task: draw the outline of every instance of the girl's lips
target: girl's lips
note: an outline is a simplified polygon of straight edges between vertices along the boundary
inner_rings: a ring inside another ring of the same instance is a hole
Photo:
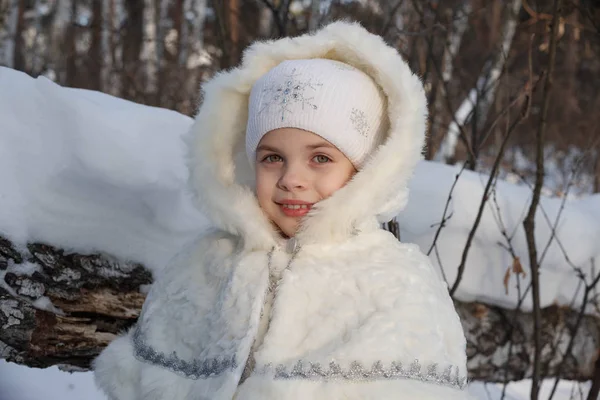
[[[307,214],[310,210],[312,205],[309,203],[301,202],[297,202],[295,205],[291,202],[287,202],[282,204],[278,204],[281,210],[286,216],[291,217],[301,217]],[[291,206],[294,208],[287,207],[285,206]],[[302,207],[303,204],[306,207]]]

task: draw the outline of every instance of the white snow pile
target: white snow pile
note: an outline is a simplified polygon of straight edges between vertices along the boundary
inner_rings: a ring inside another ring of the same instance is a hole
[[[129,260],[142,262],[151,268],[157,268],[165,263],[179,246],[205,224],[205,220],[192,206],[186,187],[187,173],[182,160],[184,149],[180,137],[191,123],[191,119],[172,111],[140,105],[97,92],[63,88],[42,77],[37,79],[7,68],[0,68],[0,234],[18,244],[39,241],[74,251],[86,253],[101,251]]]
[[[78,253],[104,252],[122,259],[141,262],[153,270],[160,269],[184,243],[196,237],[207,225],[206,219],[193,207],[187,183],[182,136],[191,124],[191,119],[172,111],[144,106],[96,92],[61,87],[42,77],[35,79],[16,71],[0,67],[0,235],[10,240],[25,252],[23,245],[29,242],[43,242]],[[482,301],[514,308],[518,301],[515,273],[511,275],[506,289],[504,283],[506,269],[514,264],[507,237],[526,274],[521,277],[521,293],[527,287],[530,277],[527,248],[522,223],[532,195],[529,188],[499,180],[489,199],[468,255],[463,278],[455,294],[459,300]],[[543,197],[535,223],[538,254],[542,257],[541,288],[542,305],[559,304],[576,305],[584,292],[576,271],[580,270],[590,283],[600,256],[600,194],[575,200]],[[417,243],[425,253],[430,249],[459,168],[423,161],[418,167],[411,185],[411,196],[407,209],[398,216],[402,240]],[[446,213],[447,220],[429,256],[452,287],[466,241],[476,216],[488,176],[464,171],[454,189]],[[26,274],[35,269],[34,264],[14,268]],[[530,309],[531,300],[528,294],[522,308]]]
[[[446,214],[446,222],[436,242],[437,249],[431,250],[430,257],[452,287],[454,283],[468,236],[478,213],[488,176],[437,163],[421,162],[411,183],[411,196],[407,207],[398,217],[403,241],[417,243],[424,252],[429,252],[443,215],[456,175],[461,174],[452,193]],[[600,195],[596,194],[578,199],[553,198],[542,196],[536,216],[535,233],[538,258],[541,262],[540,276],[541,306],[555,304],[580,306],[584,290],[577,271],[585,273],[587,285],[600,273]],[[456,293],[457,298],[464,301],[480,301],[499,305],[506,308],[516,307],[519,299],[516,275],[511,273],[507,287],[503,286],[506,270],[514,264],[510,248],[519,259],[526,275],[521,277],[521,294],[525,291],[530,282],[529,254],[522,222],[527,214],[532,195],[531,188],[498,180],[494,190],[490,194],[468,255],[463,277]],[[520,307],[525,310],[532,309],[531,290]]]

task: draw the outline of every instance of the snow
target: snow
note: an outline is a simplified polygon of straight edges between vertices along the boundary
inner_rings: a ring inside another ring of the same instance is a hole
[[[555,393],[553,397],[554,400],[582,400],[587,398],[587,394],[591,385],[587,382],[583,382],[585,383],[562,380],[558,385]],[[477,399],[484,400],[498,400],[502,399],[502,394],[503,384],[472,382],[469,387],[469,393]],[[524,381],[512,382],[507,386],[504,400],[525,400],[530,398],[531,384],[531,380],[522,380]],[[554,379],[545,379],[542,383],[539,395],[540,400],[549,398],[554,383]]]
[[[33,273],[38,272],[42,269],[38,264],[26,261],[20,264],[16,264],[12,263],[8,267],[7,271],[19,275],[31,276]]]
[[[108,400],[95,386],[92,372],[81,373],[79,372],[71,373],[61,371],[56,366],[44,369],[29,368],[15,364],[8,363],[4,360],[0,360],[0,400],[83,400]]]
[[[123,259],[141,262],[153,268],[163,265],[179,247],[205,224],[205,219],[193,208],[186,188],[187,172],[183,163],[183,143],[178,139],[191,123],[191,119],[171,111],[143,106],[96,92],[62,88],[43,77],[32,79],[20,72],[0,67],[0,86],[4,95],[0,95],[1,122],[0,145],[0,233],[19,245],[34,241],[40,241],[82,253],[105,252]]]
[[[0,400],[107,400],[107,399],[95,386],[92,372],[76,372],[70,373],[59,370],[56,366],[44,369],[30,368],[0,360]],[[585,400],[591,384],[568,381],[560,381],[553,399],[558,400]],[[479,400],[502,400],[502,384],[474,382],[469,385],[469,393]],[[504,400],[529,400],[530,380],[516,382],[511,382],[507,387]],[[548,399],[555,380],[545,379],[541,387],[539,399]]]
[[[140,262],[156,272],[188,241],[197,236],[207,225],[206,219],[193,207],[187,183],[182,136],[192,123],[191,119],[172,111],[144,106],[92,91],[62,88],[43,77],[35,79],[14,70],[0,68],[0,233],[26,252],[25,243],[43,242],[78,253],[102,252],[124,260]],[[528,253],[522,226],[532,191],[527,187],[499,179],[486,207],[467,259],[464,277],[456,293],[458,300],[481,301],[513,308],[519,300],[514,273],[510,279],[507,293],[503,283],[507,268],[513,264],[513,257],[502,245],[507,246],[506,232],[526,274],[521,277],[521,289],[529,283]],[[571,304],[580,282],[574,268],[580,268],[590,281],[593,263],[600,255],[600,194],[576,199],[542,197],[536,221],[537,244],[543,257],[540,280],[542,306],[553,304]],[[430,249],[450,191],[460,168],[429,162],[421,162],[411,183],[411,197],[407,209],[398,216],[402,240],[417,243],[425,253]],[[448,219],[430,256],[442,276],[453,285],[466,239],[475,218],[488,176],[464,170],[454,189],[447,213]],[[98,398],[89,373],[67,374],[56,369],[38,370],[8,364],[0,360],[0,400]],[[479,398],[498,398],[497,386],[474,383],[471,388]],[[523,399],[528,397],[525,383],[510,385],[509,398]],[[38,266],[26,264],[11,267],[21,275],[33,274]],[[523,309],[531,308],[530,296],[525,297]],[[48,308],[53,306],[42,299],[37,306]]]
[[[575,268],[581,269],[591,282],[593,261],[600,259],[600,196],[596,194],[577,199],[554,198],[542,196],[536,219],[536,242],[541,261],[540,284],[542,307],[557,303],[563,305],[571,304],[580,282]],[[479,301],[495,304],[507,308],[515,307],[519,300],[515,275],[511,277],[507,295],[503,283],[507,268],[513,264],[512,255],[499,244],[509,245],[501,231],[506,231],[526,273],[526,277],[521,277],[521,288],[529,284],[531,275],[528,260],[528,251],[522,222],[528,210],[532,191],[526,186],[513,184],[498,179],[494,195],[489,199],[468,255],[464,277],[456,293],[457,298],[464,301]],[[398,217],[402,241],[417,243],[424,252],[429,251],[453,183],[461,168],[423,161],[418,166],[411,184],[411,198],[406,209]],[[452,286],[455,279],[467,237],[475,219],[488,177],[474,172],[464,170],[455,187],[447,214],[451,215],[437,240],[439,259],[432,250],[430,257]],[[522,306],[524,310],[531,310],[531,296],[526,296]],[[573,305],[579,305],[584,291],[580,289]],[[554,238],[551,230],[556,225]]]

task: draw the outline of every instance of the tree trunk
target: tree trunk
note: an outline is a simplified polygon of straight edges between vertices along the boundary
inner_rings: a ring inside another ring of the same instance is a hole
[[[240,7],[239,0],[227,0],[227,6],[226,10],[227,16],[227,24],[229,32],[229,43],[231,47],[229,54],[230,57],[229,62],[229,66],[233,66],[237,64],[240,56],[240,49],[239,44],[240,38],[239,19]]]
[[[91,30],[91,40],[87,60],[87,76],[88,74],[87,88],[98,91],[102,89],[102,82],[101,82],[104,59],[107,55],[102,53],[103,7],[103,1],[97,0],[92,3],[92,17],[90,26]]]
[[[25,70],[25,58],[23,53],[24,49],[23,31],[24,29],[24,15],[26,3],[24,0],[20,0],[18,3],[16,24],[14,38],[13,55],[12,59],[13,61],[13,65],[12,67],[18,70]]]
[[[165,65],[168,58],[165,53],[165,46],[166,34],[171,28],[172,21],[169,18],[170,4],[169,0],[159,0],[158,5],[158,18],[156,24],[157,28],[155,45],[156,47],[156,67],[155,69],[157,78],[156,81],[156,104],[162,104],[163,93],[166,91],[167,84],[166,79]]]
[[[144,9],[143,14],[144,24],[144,41],[142,51],[142,60],[145,66],[145,81],[146,91],[154,94],[151,96],[153,99],[153,104],[159,104],[157,93],[157,76],[158,62],[156,50],[157,30],[157,11],[156,2],[153,0],[144,0]]]
[[[0,17],[4,23],[0,23],[0,65],[12,68],[14,67],[14,56],[16,41],[16,36],[19,12],[19,0],[11,0],[5,10],[0,10]]]
[[[470,0],[465,0],[452,16],[453,21],[451,31],[447,36],[442,58],[441,75],[441,81],[437,85],[431,100],[433,104],[431,108],[430,121],[430,135],[428,135],[427,155],[426,158],[431,159],[434,155],[434,148],[436,148],[441,140],[436,139],[440,134],[438,126],[446,126],[441,120],[448,121],[447,117],[444,118],[448,95],[447,89],[454,75],[454,63],[462,42],[463,37],[469,25],[469,16],[472,11]],[[452,110],[447,111],[452,113]]]
[[[466,98],[456,111],[455,116],[456,121],[450,123],[440,146],[434,157],[435,160],[449,163],[454,161],[460,131],[459,124],[463,126],[467,124],[471,118],[475,118],[473,127],[474,135],[473,139],[479,140],[478,135],[487,120],[489,109],[494,101],[497,87],[512,45],[518,19],[518,14],[522,4],[522,0],[512,0],[508,7],[509,14],[505,20],[502,30],[502,42],[491,60],[487,63],[479,77],[474,88],[470,90]],[[480,146],[476,143],[471,143],[473,155],[478,154]],[[474,170],[477,159],[470,160]]]
[[[66,60],[65,79],[64,81],[66,86],[73,87],[77,87],[77,81],[76,77],[77,73],[77,49],[76,45],[78,36],[77,34],[76,23],[78,9],[77,4],[77,0],[71,0],[69,4],[70,5],[69,16],[69,22],[65,31],[65,37],[64,37],[66,49]]]
[[[122,55],[123,61],[122,97],[139,102],[144,102],[144,94],[141,88],[139,73],[141,68],[139,63],[142,47],[144,34],[143,31],[143,17],[144,2],[136,0],[125,0],[125,6],[127,17],[124,27],[123,51]]]
[[[151,274],[138,264],[118,262],[108,256],[94,255],[65,254],[63,250],[40,244],[28,244],[29,255],[23,257],[9,241],[0,238],[0,345],[0,358],[34,367],[45,367],[57,364],[78,369],[87,369],[95,356],[120,332],[124,331],[136,321],[145,297],[145,288],[151,281]],[[533,357],[533,345],[531,341],[533,322],[531,314],[475,303],[455,302],[466,333],[469,374],[471,379],[502,382],[506,375],[508,380],[519,380],[530,376]],[[577,380],[587,380],[593,378],[600,340],[600,319],[590,316],[585,316],[576,330],[577,310],[553,306],[542,311],[545,376],[554,376],[563,354],[552,349],[564,349],[575,331],[575,343],[560,372],[562,378]],[[512,345],[511,358],[506,357]]]

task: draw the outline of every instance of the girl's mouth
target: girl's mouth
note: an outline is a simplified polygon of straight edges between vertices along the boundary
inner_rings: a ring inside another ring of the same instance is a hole
[[[310,204],[278,204],[283,213],[287,216],[292,217],[301,217],[307,214],[310,210],[312,205]]]

